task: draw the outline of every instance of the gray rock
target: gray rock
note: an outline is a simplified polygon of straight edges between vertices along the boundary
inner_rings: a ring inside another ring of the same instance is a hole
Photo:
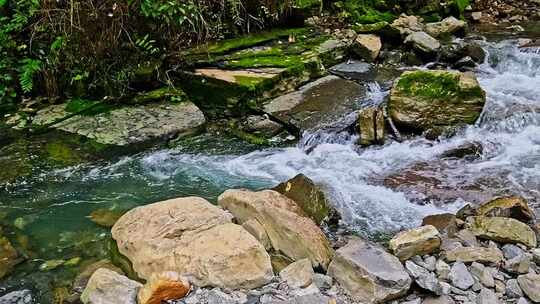
[[[183,102],[178,104],[162,103],[120,108],[112,111],[91,116],[80,115],[74,116],[54,125],[54,128],[67,132],[77,134],[94,140],[99,143],[103,144],[123,146],[144,143],[156,140],[195,134],[202,129],[206,121],[202,112],[192,102]],[[38,112],[34,118],[33,123],[37,125],[47,125],[61,118],[67,117],[70,113],[65,110],[65,105],[53,105]]]
[[[294,299],[293,303],[298,304],[327,304],[330,299],[328,296],[321,294],[318,288],[314,285],[310,285],[310,286],[304,289],[295,291]]]
[[[519,298],[517,302],[517,304],[530,304],[530,303],[526,298],[522,297],[523,298]]]
[[[34,302],[32,292],[26,289],[24,290],[12,291],[0,297],[0,304],[30,304]]]
[[[517,246],[512,244],[507,244],[502,247],[502,251],[506,259],[512,259],[525,253],[524,250]]]
[[[436,270],[436,266],[437,260],[434,256],[428,256],[424,257],[424,264],[422,265],[421,266],[432,272]]]
[[[313,284],[314,284],[320,289],[324,290],[329,289],[332,287],[333,281],[332,277],[325,275],[317,273],[315,273],[313,277]]]
[[[435,53],[440,49],[441,45],[438,40],[426,33],[421,31],[422,32],[415,32],[406,37],[405,42],[412,45],[415,50],[419,51],[424,54],[428,54],[431,55]]]
[[[479,263],[475,262],[470,266],[470,271],[472,275],[478,279],[480,283],[489,288],[493,288],[495,285],[494,279],[491,270],[487,268],[483,265]]]
[[[476,237],[471,231],[467,229],[463,229],[458,232],[456,236],[464,246],[471,247],[478,247],[479,245]]]
[[[312,284],[314,273],[312,265],[309,259],[302,259],[291,264],[281,270],[279,274],[282,280],[284,280],[288,285],[290,287],[294,289],[299,288],[304,288]]]
[[[225,293],[218,288],[214,288],[208,292],[207,299],[208,299],[208,303],[219,304],[237,304],[237,301],[231,296]]]
[[[434,37],[439,37],[444,35],[448,35],[460,32],[464,32],[468,24],[464,21],[451,16],[446,18],[439,22],[429,23],[425,25],[426,32],[430,35]]]
[[[332,276],[349,294],[358,300],[370,303],[381,302],[389,299],[393,299],[403,295],[408,291],[411,284],[411,279],[401,263],[395,256],[389,254],[382,248],[358,238],[353,238],[347,245],[336,251],[334,259],[329,266],[328,275]],[[356,278],[362,278],[360,281]]]
[[[467,290],[469,288],[474,284],[474,280],[464,263],[460,262],[456,262],[452,267],[450,272],[449,277],[453,285],[463,290]]]
[[[527,295],[533,302],[538,303],[540,302],[540,275],[531,273],[525,275],[521,275],[517,278],[519,285],[526,296]]]
[[[476,303],[479,304],[499,304],[500,302],[497,296],[491,289],[483,288],[480,292],[479,296],[476,299]]]
[[[271,120],[267,116],[261,115],[251,115],[246,118],[245,125],[246,131],[251,132],[258,132],[266,137],[270,137],[274,136],[283,130],[283,126],[280,124]]]
[[[422,299],[420,298],[415,298],[417,299],[410,300],[403,302],[399,303],[402,304],[420,304],[422,303]]]
[[[504,264],[504,269],[509,272],[511,273],[520,274],[524,274],[528,272],[529,271],[530,263],[531,262],[529,257],[525,254],[521,254],[511,259],[505,261]]]
[[[540,248],[535,248],[537,249],[532,249],[531,251],[533,259],[534,262],[540,265]]]
[[[504,293],[506,290],[506,285],[504,281],[495,280],[495,291],[498,293]]]
[[[137,304],[137,294],[142,285],[138,282],[131,280],[124,276],[105,268],[101,268],[94,272],[81,296],[81,301],[85,304],[101,304],[105,303],[110,304]]]
[[[442,288],[435,274],[422,267],[417,265],[410,260],[405,262],[405,266],[410,275],[413,277],[418,286],[422,288],[430,291],[438,295],[443,295]]]
[[[436,264],[436,272],[438,276],[441,280],[448,280],[451,269],[449,265],[441,259],[439,259]]]
[[[330,73],[342,77],[355,80],[363,80],[361,81],[371,80],[375,79],[377,73],[374,65],[372,64],[361,61],[350,60],[350,61],[345,62],[334,66],[329,69]]]
[[[447,295],[442,295],[444,296],[436,297],[429,297],[424,299],[422,303],[423,304],[454,304],[455,302],[451,297]]]
[[[518,281],[515,279],[511,279],[507,281],[506,286],[506,296],[510,298],[518,298],[523,297],[523,292],[520,287]]]

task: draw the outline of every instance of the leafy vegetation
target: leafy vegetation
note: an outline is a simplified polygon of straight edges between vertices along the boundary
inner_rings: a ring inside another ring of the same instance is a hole
[[[354,22],[362,24],[369,24],[384,21],[390,22],[397,17],[395,14],[391,12],[389,5],[383,0],[349,0],[345,1],[341,1],[334,3],[337,7],[342,9],[341,16]]]

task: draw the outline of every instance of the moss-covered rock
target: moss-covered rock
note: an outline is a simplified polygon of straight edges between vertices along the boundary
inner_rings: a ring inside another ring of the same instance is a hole
[[[450,71],[414,71],[403,73],[401,77],[396,80],[390,94],[388,106],[389,114],[397,125],[403,129],[415,131],[423,131],[431,128],[452,126],[460,124],[474,124],[482,112],[486,98],[485,93],[472,73],[462,73]]]
[[[21,260],[18,253],[11,243],[6,237],[2,235],[0,229],[0,279],[4,277],[11,272],[14,266],[21,262]]]

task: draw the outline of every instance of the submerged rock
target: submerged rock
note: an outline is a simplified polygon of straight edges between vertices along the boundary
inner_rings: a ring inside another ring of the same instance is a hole
[[[335,225],[338,223],[340,217],[336,209],[332,206],[331,202],[327,199],[326,194],[313,181],[303,174],[299,174],[293,178],[276,186],[272,189],[291,199],[314,221],[319,225],[324,222]]]
[[[143,285],[124,276],[105,268],[100,268],[94,272],[81,296],[81,301],[85,304],[101,304],[105,303],[112,304],[137,304],[137,292]]]
[[[356,127],[357,130],[360,135],[359,141],[360,145],[366,146],[374,144],[384,144],[386,130],[385,129],[385,121],[383,111],[377,107],[368,107],[360,110]]]
[[[389,114],[398,127],[408,130],[424,131],[436,127],[448,127],[460,124],[473,124],[480,115],[483,109],[486,97],[484,92],[473,74],[448,71],[412,71],[404,73],[395,82],[390,94],[388,106]]]
[[[314,267],[327,268],[334,253],[329,242],[321,230],[302,210],[294,201],[275,191],[268,190],[256,192],[245,190],[227,190],[218,197],[218,204],[231,212],[240,224],[255,218],[265,229],[270,239],[273,249],[281,252],[288,257],[296,261],[301,259],[308,258]]]
[[[124,212],[120,211],[117,211],[104,208],[103,208],[92,211],[89,216],[90,220],[98,225],[109,228],[113,226],[116,221],[122,216]]]
[[[511,218],[497,217],[490,217],[476,216],[467,218],[471,230],[477,237],[496,241],[504,243],[520,243],[530,247],[537,247],[537,242],[536,235],[530,227],[519,221]]]
[[[441,242],[440,235],[437,229],[433,226],[428,225],[398,233],[396,236],[389,241],[389,248],[399,259],[403,261],[417,255],[422,255],[429,254],[439,249]]]
[[[133,268],[141,278],[148,279],[153,272],[173,271],[190,278],[197,286],[214,286],[232,288],[255,288],[269,282],[273,276],[270,259],[263,246],[248,232],[240,226],[231,223],[231,215],[201,198],[188,197],[169,200],[135,208],[121,217],[112,229],[112,236],[117,241],[119,250],[133,263]]]
[[[411,279],[401,263],[396,257],[389,254],[382,248],[362,240],[358,238],[354,238],[345,246],[336,251],[336,255],[329,267],[328,274],[334,278],[352,297],[364,303],[378,303],[391,300],[399,297],[407,293],[411,284]]]
[[[85,136],[101,144],[122,146],[145,143],[157,140],[194,134],[201,130],[205,123],[205,118],[202,112],[191,102],[182,102],[180,103],[161,103],[115,109],[94,115],[78,115],[68,118],[70,113],[66,111],[66,105],[56,105],[50,106],[38,112],[34,118],[33,123],[39,126],[48,126],[52,124],[56,129]]]

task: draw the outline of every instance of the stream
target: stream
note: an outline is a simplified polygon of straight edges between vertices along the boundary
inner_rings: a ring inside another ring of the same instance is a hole
[[[0,292],[29,288],[39,300],[57,298],[58,286],[67,286],[79,269],[65,265],[43,272],[43,263],[48,260],[80,257],[84,260],[96,260],[108,257],[109,229],[97,226],[86,217],[93,211],[101,208],[124,210],[164,199],[181,196],[200,196],[214,202],[219,194],[230,188],[261,189],[271,187],[301,172],[323,186],[343,215],[343,224],[349,229],[369,237],[379,233],[387,233],[418,225],[425,215],[457,210],[467,202],[478,203],[497,195],[515,194],[524,196],[538,210],[540,201],[540,52],[518,50],[515,39],[496,42],[482,42],[489,55],[485,63],[477,68],[476,74],[487,93],[488,101],[481,118],[475,126],[470,126],[452,138],[435,142],[416,136],[401,142],[391,141],[380,147],[361,148],[355,144],[357,138],[330,131],[306,132],[296,146],[258,150],[233,140],[227,141],[203,135],[191,139],[181,148],[153,150],[108,161],[96,161],[55,170],[43,170],[0,191],[0,209],[4,221],[17,227],[16,237],[27,238],[34,258],[19,265],[13,274],[0,282]],[[444,152],[472,142],[482,145],[482,156],[473,159],[442,158]],[[380,103],[388,93],[376,83],[368,84],[367,100],[358,100],[360,104]]]

